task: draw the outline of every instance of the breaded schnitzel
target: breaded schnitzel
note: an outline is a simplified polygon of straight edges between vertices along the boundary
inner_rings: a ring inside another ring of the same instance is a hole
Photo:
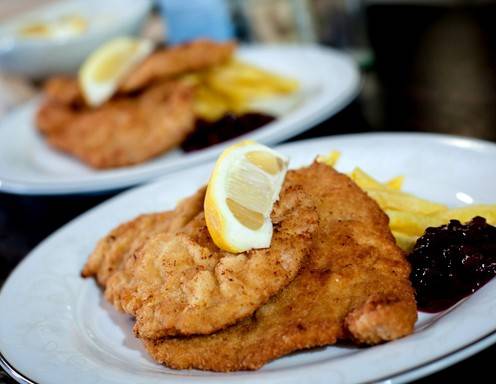
[[[336,343],[341,340],[350,340],[359,344],[374,344],[411,334],[417,316],[415,300],[409,278],[409,266],[402,251],[397,247],[388,227],[388,218],[375,203],[347,177],[322,164],[314,163],[310,167],[288,172],[285,187],[300,185],[316,205],[319,216],[319,228],[313,239],[313,250],[299,275],[284,289],[250,317],[224,330],[209,335],[155,339],[144,339],[145,347],[154,359],[172,368],[181,369],[192,368],[217,371],[227,371],[256,369],[271,360],[297,350]]]
[[[174,210],[158,213],[147,214],[141,215],[134,219],[118,226],[102,239],[98,243],[95,249],[90,256],[83,269],[81,275],[84,277],[94,277],[101,286],[105,287],[110,276],[120,269],[122,265],[143,243],[149,237],[159,233],[174,232],[188,224],[195,216],[203,210],[203,203],[205,195],[205,188],[201,188],[196,193],[189,197],[182,200]]]
[[[115,259],[120,266],[108,278],[106,296],[114,303],[137,315],[136,334],[143,339],[146,348],[155,360],[172,368],[223,371],[257,369],[269,361],[297,350],[332,344],[345,340],[371,345],[402,337],[411,333],[417,316],[415,300],[409,278],[409,266],[402,251],[397,247],[388,226],[388,219],[376,203],[347,177],[322,164],[315,163],[308,167],[288,172],[283,189],[297,194],[308,200],[305,204],[293,202],[293,209],[313,203],[318,217],[318,227],[312,236],[310,253],[296,277],[265,303],[261,301],[251,316],[216,332],[209,322],[217,316],[224,316],[217,310],[202,312],[189,312],[188,305],[210,306],[214,303],[222,305],[222,300],[226,300],[229,305],[225,313],[229,315],[233,304],[229,296],[221,295],[209,283],[210,279],[201,280],[205,272],[217,273],[211,264],[212,243],[204,224],[202,209],[198,201],[202,196],[183,202],[183,208],[195,206],[179,231],[159,230],[135,252],[108,252],[103,258]],[[231,268],[226,282],[233,283],[233,294],[242,292],[241,286],[257,280],[256,269],[247,268],[243,259],[238,268]],[[167,329],[182,327],[210,327],[209,335],[198,335],[157,337],[165,323]],[[280,234],[310,226],[299,212],[298,221],[284,227],[274,211],[275,226]],[[168,291],[168,280],[171,276],[187,288]],[[270,273],[258,283],[272,283]],[[135,235],[131,227],[125,236],[131,238]],[[287,198],[281,195],[279,210]],[[100,261],[100,269],[106,264]],[[231,256],[232,261],[239,256]]]
[[[152,54],[125,78],[119,90],[125,93],[134,91],[140,89],[154,81],[172,78],[185,73],[204,69],[227,62],[233,55],[237,45],[233,42],[220,43],[205,39],[199,39],[192,42],[164,49],[158,50]]]
[[[148,57],[123,79],[118,93],[104,104],[93,108],[86,105],[77,78],[62,76],[54,77],[46,83],[44,91],[46,97],[36,116],[36,125],[51,146],[73,155],[92,167],[103,169],[137,164],[157,156],[179,145],[194,130],[193,87],[177,80],[178,76],[187,72],[200,70],[226,62],[233,55],[236,45],[230,42],[219,43],[208,40],[198,40],[190,43],[157,50]]]
[[[194,128],[194,114],[192,102],[193,93],[191,88],[180,82],[169,82],[155,85],[146,89],[140,97],[125,97],[115,98],[96,108],[77,108],[54,101],[47,101],[39,110],[37,116],[38,127],[51,145],[58,149],[76,156],[89,165],[96,168],[109,168],[137,164],[161,154],[174,147],[178,146]]]
[[[50,78],[44,85],[43,90],[45,97],[51,101],[68,106],[78,104],[83,107],[84,103],[84,99],[80,88],[76,78],[62,75]]]
[[[134,331],[139,337],[152,338],[174,335],[209,334],[249,316],[294,279],[302,266],[311,248],[313,235],[318,225],[318,217],[313,203],[298,185],[283,189],[272,213],[274,232],[270,248],[252,250],[236,254],[229,253],[216,247],[208,232],[203,213],[198,214],[180,233],[160,233],[148,239],[133,257],[128,258],[123,269],[115,273],[107,282],[105,296],[115,307],[137,317]]]
[[[130,221],[120,225],[99,241],[94,251],[90,256],[81,273],[82,277],[88,277],[93,276],[100,285],[105,287],[109,277],[115,273],[120,267],[123,261],[133,254],[138,247],[150,236],[156,233],[167,232],[174,216],[173,211],[166,211],[168,212],[145,214],[141,215]]]

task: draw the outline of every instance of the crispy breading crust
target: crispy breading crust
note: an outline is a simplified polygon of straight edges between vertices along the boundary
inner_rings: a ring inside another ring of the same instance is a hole
[[[82,277],[88,277],[93,276],[101,286],[106,286],[108,278],[118,270],[123,260],[127,259],[147,238],[155,233],[159,233],[163,231],[167,231],[173,218],[173,211],[141,215],[130,221],[120,225],[99,241],[95,249],[90,256],[81,273]]]
[[[136,164],[157,156],[179,145],[194,128],[194,113],[192,104],[193,88],[179,82],[170,82],[156,85],[148,89],[139,97],[123,97],[114,99],[96,108],[85,108],[79,109],[51,100],[42,105],[36,117],[38,127],[52,146],[77,157],[87,164],[95,168],[111,168]]]
[[[200,39],[188,43],[175,46],[170,48],[158,50],[152,54],[125,78],[119,90],[125,93],[134,91],[142,88],[154,81],[172,78],[182,74],[207,68],[224,63],[232,57],[237,45],[233,42],[220,43],[205,39]]]
[[[59,102],[51,99],[47,99],[42,103],[35,116],[36,125],[40,133],[46,136],[50,136],[55,135],[62,131],[74,121],[75,117],[75,113],[71,106]]]
[[[217,371],[227,371],[256,369],[271,360],[297,350],[336,343],[342,340],[350,340],[358,344],[375,344],[405,336],[412,333],[417,314],[413,291],[408,278],[410,269],[403,253],[396,245],[388,227],[388,218],[374,202],[347,177],[322,164],[315,163],[309,167],[288,173],[284,187],[300,186],[312,199],[319,215],[319,227],[313,237],[311,253],[301,271],[291,283],[257,310],[252,316],[222,330],[208,335],[185,336],[143,339],[146,348],[154,359],[172,368],[183,369],[193,368]],[[183,208],[194,207],[188,214],[197,213],[195,219],[183,221],[182,236],[197,236],[197,243],[203,243],[208,234],[201,222],[202,213],[196,198],[182,203]],[[131,230],[126,236],[132,236]]]
[[[402,251],[397,247],[388,227],[388,219],[376,204],[348,178],[321,164],[315,162],[312,166],[288,173],[286,183],[290,185],[301,185],[306,192],[311,195],[319,213],[319,229],[314,237],[314,249],[304,268],[292,283],[262,307],[250,318],[212,335],[144,340],[145,347],[154,359],[172,368],[183,369],[195,368],[204,370],[225,371],[256,369],[271,360],[296,350],[331,344],[349,339],[357,343],[373,344],[398,338],[411,333],[417,316],[413,290],[409,281],[409,266]]]
[[[313,235],[318,225],[318,217],[313,203],[297,185],[281,190],[280,198],[273,211],[274,234],[270,248],[253,250],[236,254],[231,254],[216,247],[208,233],[203,213],[199,214],[181,233],[161,233],[148,239],[132,258],[128,259],[123,269],[109,278],[105,296],[117,308],[136,316],[135,333],[140,337],[153,338],[181,334],[208,334],[223,328],[251,314],[295,278],[311,248]]]
[[[51,78],[44,84],[43,91],[45,96],[52,101],[68,106],[77,104],[84,105],[84,99],[79,86],[77,79],[69,76],[59,75],[61,76],[55,76]]]
[[[190,43],[157,50],[148,57],[124,79],[118,92],[112,99],[100,106],[93,108],[86,105],[77,79],[73,77],[59,76],[49,79],[44,88],[45,98],[36,115],[36,125],[51,146],[76,157],[91,167],[101,169],[120,167],[141,163],[178,146],[194,129],[193,88],[183,82],[176,81],[177,76],[187,72],[200,70],[225,62],[233,55],[236,46],[233,42],[219,43],[208,40],[197,40]]]
[[[206,39],[199,39],[194,41],[168,48],[159,48],[148,57],[123,80],[119,90],[121,96],[144,88],[155,82],[161,82],[174,79],[179,75],[193,71],[197,71],[221,64],[229,60],[234,54],[236,47],[234,42],[219,43]],[[77,78],[65,75],[59,75],[48,79],[43,88],[44,95],[51,101],[67,106],[74,105],[83,106],[85,102]]]
[[[131,221],[121,224],[99,241],[95,249],[89,257],[81,273],[82,277],[94,277],[101,286],[105,287],[110,276],[120,269],[122,265],[143,243],[149,237],[159,233],[175,232],[191,221],[203,208],[203,203],[206,189],[203,187],[191,196],[182,200],[177,206],[175,210],[171,211],[141,215]]]

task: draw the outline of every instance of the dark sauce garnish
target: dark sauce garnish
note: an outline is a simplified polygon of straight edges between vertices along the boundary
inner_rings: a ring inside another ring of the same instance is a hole
[[[181,148],[186,152],[202,149],[234,138],[254,130],[275,120],[275,117],[267,114],[251,112],[240,115],[230,114],[225,115],[221,119],[211,122],[201,119],[197,119],[195,126],[195,130],[191,133],[181,145]]]
[[[424,235],[418,239],[414,248],[408,257],[412,269],[410,277],[415,290],[418,309],[425,312],[438,312],[448,308],[463,298],[476,291],[496,275],[496,227],[487,224],[485,219],[481,217],[476,217],[466,224],[462,224],[457,220],[451,220],[449,224],[434,228],[427,228]]]

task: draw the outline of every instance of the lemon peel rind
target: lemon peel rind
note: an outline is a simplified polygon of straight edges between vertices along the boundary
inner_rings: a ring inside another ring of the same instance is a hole
[[[99,48],[90,55],[81,66],[78,75],[78,80],[82,95],[85,101],[89,106],[96,107],[102,104],[113,96],[123,78],[146,58],[153,50],[154,45],[152,41],[144,39],[137,39],[125,37],[121,37],[106,43]],[[104,54],[114,53],[125,46],[131,46],[134,44],[137,46],[135,54],[125,65],[121,66],[113,81],[104,83],[97,81],[93,79],[94,74],[98,67],[106,59]],[[90,95],[88,88],[88,84],[92,85],[94,94]]]
[[[284,179],[287,169],[288,159],[282,155],[260,144],[254,142],[250,140],[246,140],[232,146],[225,150],[217,161],[208,184],[204,206],[206,224],[213,241],[220,248],[229,252],[236,253],[254,249],[266,248],[270,246],[273,230],[270,213],[265,217],[263,225],[258,230],[252,230],[248,228],[235,219],[232,219],[233,215],[231,212],[227,214],[216,208],[219,201],[224,201],[228,197],[224,189],[220,187],[218,179],[225,177],[228,171],[226,159],[230,156],[239,151],[238,156],[242,156],[249,151],[256,150],[262,150],[270,152],[283,161],[284,167],[280,174],[273,176],[267,174],[276,187],[275,189],[277,193],[272,198],[272,205],[277,201]],[[228,221],[230,225],[227,226]],[[256,232],[258,236],[254,235]]]

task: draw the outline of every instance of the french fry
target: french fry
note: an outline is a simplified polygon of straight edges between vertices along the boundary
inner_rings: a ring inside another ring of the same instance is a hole
[[[480,216],[486,218],[487,222],[491,224],[496,225],[496,204],[488,205],[490,204],[482,205],[470,205],[465,207],[457,208],[453,208],[443,212],[441,212],[437,215],[439,219],[445,223],[449,223],[449,220],[454,219],[458,220],[463,223],[469,221],[476,216]]]
[[[403,186],[404,180],[404,176],[400,175],[400,176],[395,177],[384,184],[387,186],[387,187],[396,190],[401,190]]]
[[[450,209],[445,205],[432,202],[401,191],[405,176],[398,176],[384,183],[379,182],[357,166],[348,176],[373,199],[377,202],[389,217],[389,225],[398,245],[407,252],[411,251],[418,237],[422,236],[428,227],[437,227],[449,223],[450,220],[455,219],[464,223],[469,221],[476,216],[484,217],[491,224],[496,225],[496,205],[482,204]],[[341,153],[335,151],[326,156],[320,156],[317,160],[330,166],[334,166]]]
[[[401,190],[404,180],[404,176],[398,176],[384,183],[382,183],[375,179],[360,168],[356,167],[350,174],[350,177],[363,189],[374,188],[379,189],[384,188],[396,190]]]
[[[295,92],[298,87],[298,83],[296,80],[270,72],[252,65],[237,60],[233,60],[223,67],[216,68],[218,78],[219,77],[230,77],[231,80],[235,80],[241,85],[258,88],[259,87],[269,89],[273,92],[285,94]]]
[[[470,221],[476,216],[485,217],[488,223],[492,224],[496,224],[496,205],[476,205],[459,208],[449,209],[429,215],[422,214],[406,211],[386,210],[386,214],[390,217],[390,228],[395,231],[400,231],[407,234],[420,236],[424,233],[426,228],[431,227],[437,227],[449,223],[449,221],[454,219],[464,223]]]
[[[386,210],[386,212],[390,220],[390,228],[394,231],[402,232],[407,235],[416,236],[422,236],[426,228],[440,226],[446,222],[441,217],[434,215],[427,215],[408,211]]]
[[[208,88],[204,87],[197,87],[195,92],[195,96],[193,104],[195,115],[199,117],[209,121],[213,121],[217,120],[223,116],[229,110],[229,106],[224,98],[220,95]]]
[[[190,73],[180,79],[186,83],[195,87],[194,109],[197,116],[206,120],[213,121],[218,119],[228,112],[239,114],[245,113],[249,108],[252,101],[293,92],[298,88],[298,84],[295,80],[280,76],[238,61],[233,60],[225,64],[207,70]]]
[[[350,174],[351,179],[361,188],[367,191],[368,190],[373,188],[379,190],[384,188],[384,185],[379,182],[365,172],[359,167],[355,167]]]
[[[408,253],[412,250],[418,238],[417,236],[408,235],[401,232],[395,231],[393,229],[392,233],[395,238],[397,245],[403,250]]]
[[[447,206],[442,204],[434,203],[405,192],[388,189],[379,189],[371,188],[366,190],[370,197],[374,199],[380,205],[382,209],[389,209],[401,211],[406,211],[423,214],[427,215],[442,211],[447,210]]]
[[[316,160],[317,162],[325,164],[331,167],[335,167],[341,155],[341,151],[334,150],[329,153],[330,154],[324,155],[319,155]]]

